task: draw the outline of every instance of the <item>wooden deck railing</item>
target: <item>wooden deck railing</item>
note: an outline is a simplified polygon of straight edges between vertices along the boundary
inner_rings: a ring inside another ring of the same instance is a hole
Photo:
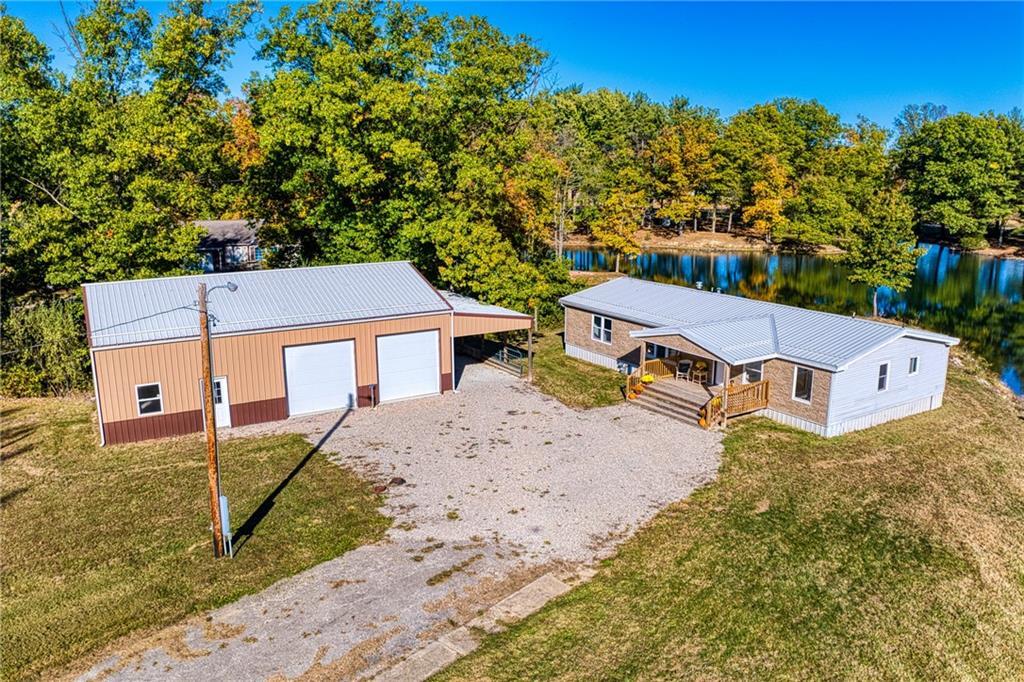
[[[728,416],[740,415],[768,407],[769,389],[768,379],[748,384],[729,385],[726,403],[726,411]]]
[[[643,375],[643,364],[642,364],[631,372],[627,377],[626,392],[627,396],[634,393],[634,389],[640,384],[642,383],[641,378]]]
[[[664,359],[658,358],[659,359],[645,360],[642,364],[643,370],[642,374],[652,374],[656,379],[670,377],[675,377],[676,367],[674,363],[669,362]]]
[[[663,359],[659,359],[645,360],[632,372],[627,377],[626,390],[627,394],[632,393],[637,386],[642,383],[642,376],[649,374],[656,380],[666,378],[675,377],[676,368],[674,364]]]
[[[700,410],[701,425],[709,429],[724,422],[727,417],[737,416],[768,407],[769,391],[769,384],[768,379],[750,384],[730,385],[711,397]]]
[[[700,419],[700,425],[707,429],[712,428],[720,423],[724,417],[723,402],[723,394],[719,393],[712,396],[699,411]]]

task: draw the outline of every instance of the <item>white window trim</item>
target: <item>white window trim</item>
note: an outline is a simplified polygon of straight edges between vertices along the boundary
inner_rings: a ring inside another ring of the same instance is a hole
[[[914,368],[908,372],[908,376],[913,376],[919,374],[920,364],[920,356],[911,356],[909,364]]]
[[[136,408],[137,416],[142,417],[147,417],[156,416],[164,414],[164,405],[162,387],[162,382],[145,382],[147,383],[138,384],[134,386]],[[140,403],[142,401],[138,396],[138,388],[151,386],[155,384],[158,388],[158,394],[160,405],[160,410],[156,412],[142,413]]]
[[[886,361],[879,364],[875,379],[876,379],[876,393],[888,392],[891,381],[891,365],[890,361]],[[886,368],[885,373],[885,384],[884,388],[878,388],[878,382],[882,375],[881,371],[883,366]]]
[[[760,365],[760,371],[761,377],[758,381],[763,381],[763,372],[764,368],[763,366],[764,360],[760,361],[756,361],[748,363],[744,363],[742,366],[742,384],[750,384],[747,372],[747,367],[750,365],[756,364]]]
[[[612,345],[612,333],[611,326],[608,327],[609,337],[608,341],[603,340],[603,332],[605,328],[603,325],[604,320],[611,322],[612,318],[596,314],[592,314],[591,327],[591,339],[599,342],[605,345]],[[596,336],[594,334],[595,326],[601,333]],[[601,320],[602,324],[597,324],[597,320]]]
[[[813,369],[811,368],[798,365],[795,365],[793,375],[791,396],[794,401],[809,405],[812,404],[813,394],[813,386],[814,378]],[[800,369],[807,370],[810,374],[810,399],[805,399],[801,398],[796,395],[797,377]]]

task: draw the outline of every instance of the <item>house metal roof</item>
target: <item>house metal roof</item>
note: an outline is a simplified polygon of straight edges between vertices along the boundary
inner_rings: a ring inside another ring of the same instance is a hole
[[[445,298],[452,307],[456,315],[461,314],[500,317],[520,317],[528,319],[532,316],[499,306],[482,303],[472,298],[453,292],[442,290],[438,292]]]
[[[560,302],[565,305],[634,322],[652,328],[631,333],[638,338],[676,334],[688,339],[731,365],[774,357],[780,357],[835,371],[843,369],[854,360],[888,342],[906,336],[953,345],[959,342],[957,338],[907,327],[706,291],[630,278],[617,278],[562,298]]]
[[[257,230],[262,224],[263,220],[201,220],[194,223],[207,231],[200,241],[199,248],[203,249],[220,248],[226,246],[256,245],[257,241]]]
[[[98,348],[198,337],[197,285],[204,281],[209,289],[208,304],[214,335],[392,317],[451,312],[452,307],[408,261],[224,273],[88,284],[84,287],[91,346]],[[230,281],[237,284],[237,290],[213,289]]]

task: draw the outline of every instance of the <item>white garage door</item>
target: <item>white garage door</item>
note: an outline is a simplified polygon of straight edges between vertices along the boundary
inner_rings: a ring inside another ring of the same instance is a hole
[[[439,331],[431,331],[381,336],[377,337],[378,378],[380,401],[386,401],[439,393],[440,387]]]
[[[356,407],[356,391],[354,349],[354,341],[335,342],[285,347],[285,371],[289,415],[295,415]]]

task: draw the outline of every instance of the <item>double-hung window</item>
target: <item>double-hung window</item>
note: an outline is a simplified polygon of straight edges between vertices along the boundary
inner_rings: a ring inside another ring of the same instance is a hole
[[[599,341],[603,343],[610,344],[612,340],[612,319],[598,315],[593,315],[592,320],[592,339]]]
[[[763,377],[763,361],[758,361],[756,362],[748,363],[744,365],[744,383],[753,383],[760,382]]]
[[[136,386],[137,409],[139,416],[153,415],[162,413],[162,396],[161,385],[158,383],[146,384]]]
[[[877,390],[880,392],[887,390],[888,385],[889,367],[889,363],[887,362],[881,364],[879,367],[877,383]]]
[[[908,374],[913,375],[917,374],[919,366],[919,358],[916,356],[910,358],[909,365],[909,370]]]
[[[813,379],[813,371],[809,368],[797,366],[794,371],[794,378],[793,397],[795,400],[807,403],[811,403]]]

